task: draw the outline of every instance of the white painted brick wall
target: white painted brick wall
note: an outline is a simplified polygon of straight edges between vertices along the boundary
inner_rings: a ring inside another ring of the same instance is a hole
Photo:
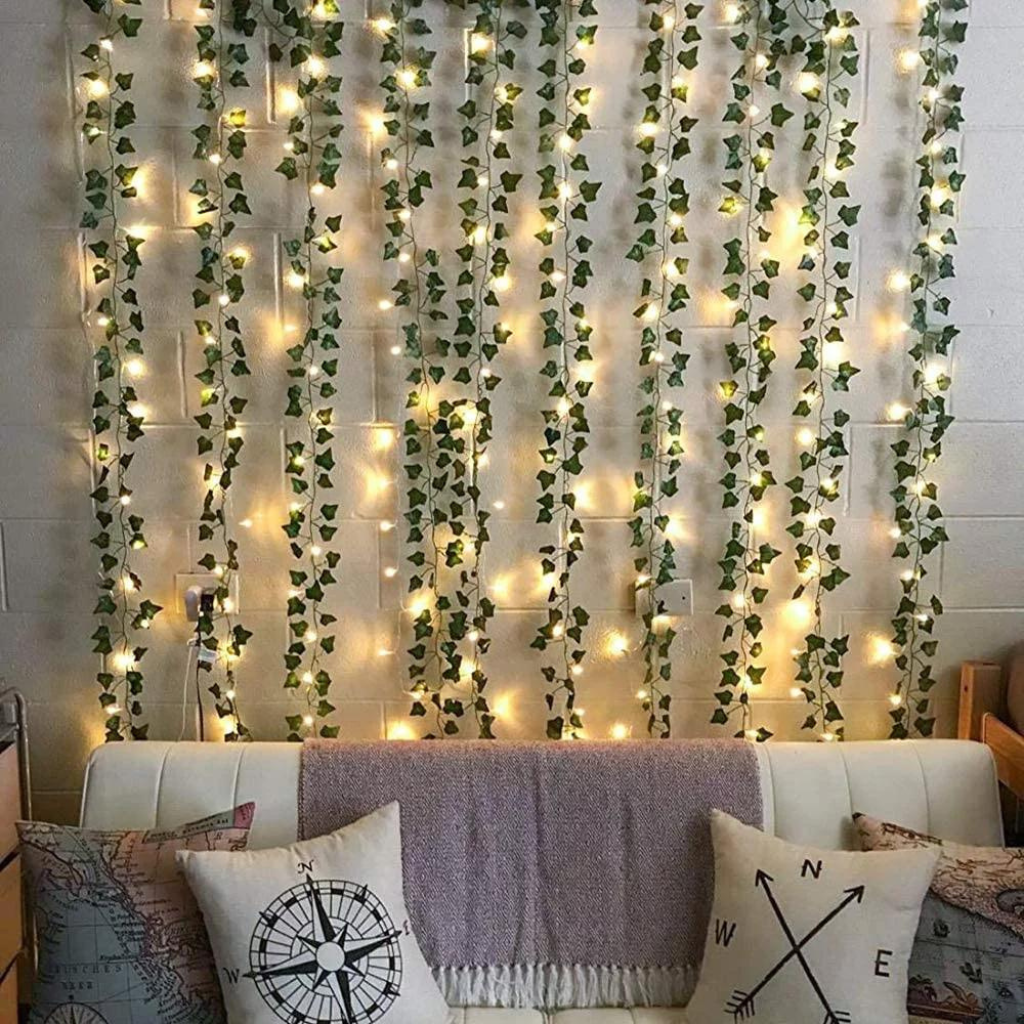
[[[0,5],[0,225],[0,674],[30,695],[40,815],[71,818],[84,757],[102,735],[89,642],[94,561],[89,539],[88,348],[79,323],[85,299],[76,248],[81,160],[75,117],[74,59],[90,34],[90,14],[78,0],[1,0]],[[940,624],[939,731],[953,728],[957,664],[966,657],[1000,656],[1024,631],[1024,317],[1024,193],[1014,185],[1024,156],[1024,9],[1018,0],[973,0],[962,66],[967,121],[963,151],[968,183],[960,211],[955,311],[964,332],[956,343],[952,407],[957,417],[939,473],[952,541],[933,574],[948,610]],[[179,736],[187,629],[176,611],[175,574],[194,569],[201,490],[194,445],[198,354],[190,328],[196,241],[190,230],[193,4],[187,0],[148,0],[135,94],[146,189],[136,218],[152,228],[139,285],[147,313],[147,376],[141,386],[152,424],[136,463],[136,506],[147,518],[150,547],[138,560],[150,596],[169,608],[152,631],[145,706],[154,737]],[[915,39],[908,0],[856,0],[864,73],[854,91],[859,153],[849,186],[864,208],[855,259],[856,311],[848,332],[852,360],[863,369],[850,396],[852,463],[839,532],[852,578],[829,602],[830,627],[852,633],[844,707],[853,738],[884,736],[893,669],[873,663],[871,635],[886,635],[896,592],[887,534],[890,427],[883,412],[907,384],[907,368],[880,324],[894,308],[883,282],[912,244],[914,86],[894,71],[894,54]],[[637,630],[631,606],[630,484],[636,453],[636,340],[631,312],[638,276],[622,255],[634,237],[631,129],[641,110],[634,83],[645,34],[640,4],[601,0],[601,27],[591,63],[595,128],[585,147],[604,186],[592,221],[598,277],[587,295],[597,361],[585,485],[588,552],[575,577],[593,612],[588,669],[579,687],[590,735],[601,736],[617,721],[642,734],[637,657],[607,654],[608,636]],[[389,354],[396,319],[382,319],[375,302],[391,283],[381,268],[376,160],[359,115],[347,117],[344,175],[334,198],[344,213],[345,319],[336,447],[343,573],[331,597],[341,637],[332,665],[343,736],[379,737],[407,714],[402,658],[377,655],[401,647],[403,586],[381,571],[400,562],[399,531],[380,533],[378,523],[399,515],[396,487],[375,491],[374,474],[400,479],[398,450],[378,451],[372,425],[401,420],[404,367]],[[281,469],[286,355],[279,326],[294,298],[281,290],[280,241],[303,214],[299,194],[273,171],[284,135],[273,108],[276,76],[255,42],[251,74],[249,154],[243,168],[255,211],[238,238],[253,251],[243,315],[253,367],[243,463],[232,490],[234,514],[255,520],[242,552],[241,609],[254,638],[244,659],[239,690],[247,721],[261,738],[280,738],[291,700],[281,688],[288,554],[279,527],[286,497]],[[674,714],[677,735],[706,735],[718,674],[717,561],[728,525],[720,511],[720,408],[712,388],[724,375],[722,317],[714,302],[723,230],[718,214],[724,88],[735,57],[724,32],[709,20],[692,105],[703,121],[694,133],[690,370],[680,401],[686,412],[679,563],[694,585],[695,613],[678,640]],[[501,736],[541,736],[545,714],[538,656],[527,648],[545,606],[534,552],[546,532],[534,523],[541,381],[535,296],[538,249],[526,224],[516,231],[513,272],[519,284],[505,311],[517,334],[502,356],[505,381],[495,400],[498,432],[486,478],[488,500],[502,499],[486,561],[489,590],[500,604],[488,666]],[[804,705],[789,698],[793,629],[779,613],[793,581],[782,487],[768,502],[771,536],[786,552],[771,574],[769,673],[760,705],[763,720],[783,736],[797,736]],[[455,176],[463,14],[438,9],[436,113],[447,112],[435,174],[450,186]],[[792,464],[795,331],[779,329],[777,370],[765,414],[777,472]],[[346,106],[361,113],[379,106],[377,47],[362,24],[349,22],[343,60]],[[536,97],[526,91],[514,143],[527,171],[517,209],[532,212]],[[775,288],[781,312],[793,323],[792,273]],[[451,213],[435,201],[424,212],[442,224]],[[522,71],[535,61],[524,46]]]

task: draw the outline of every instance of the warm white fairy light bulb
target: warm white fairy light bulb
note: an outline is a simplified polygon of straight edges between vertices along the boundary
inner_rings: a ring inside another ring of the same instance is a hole
[[[916,69],[920,64],[921,58],[919,51],[913,48],[902,48],[897,54],[897,66],[902,73],[909,73]]]
[[[808,94],[820,89],[820,80],[817,75],[811,72],[801,72],[798,76],[796,85],[799,91],[804,94]]]
[[[904,270],[893,270],[890,274],[887,280],[887,286],[891,292],[902,292],[907,290],[910,286],[911,281],[909,276]]]

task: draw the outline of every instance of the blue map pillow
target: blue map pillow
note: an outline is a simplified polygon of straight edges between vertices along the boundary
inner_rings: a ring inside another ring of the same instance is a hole
[[[924,1022],[952,1022],[956,1024],[1020,1024],[1024,1019],[1024,849],[984,848],[951,843],[863,815],[854,817],[865,850],[889,850],[928,847],[940,849],[941,858],[922,912],[910,963],[908,1009],[913,1020]]]
[[[202,917],[174,857],[178,851],[241,850],[246,847],[255,805],[245,806],[170,830],[130,831],[97,831],[32,822],[18,823],[22,857],[28,876],[39,943],[39,963],[29,1024],[223,1024],[225,1012]]]

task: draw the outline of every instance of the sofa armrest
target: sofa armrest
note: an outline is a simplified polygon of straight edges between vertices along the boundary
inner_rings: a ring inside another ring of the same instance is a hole
[[[999,780],[1019,799],[1024,799],[1024,737],[992,714],[985,714],[982,719],[981,734],[982,741],[989,747],[995,760]]]
[[[961,669],[958,739],[982,740],[982,719],[987,714],[1002,718],[1005,700],[1001,666],[994,662],[963,662]]]

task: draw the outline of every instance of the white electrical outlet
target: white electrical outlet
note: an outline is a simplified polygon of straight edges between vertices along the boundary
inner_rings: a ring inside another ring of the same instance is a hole
[[[191,605],[187,598],[188,591],[194,588],[198,588],[200,592],[214,592],[222,583],[221,579],[213,573],[180,573],[175,576],[176,590],[178,602],[178,612],[189,621],[196,621],[197,615],[192,612]],[[229,598],[238,608],[238,573],[233,573],[230,583]]]
[[[693,593],[692,580],[675,580],[658,588],[658,595],[663,608],[663,614],[675,618],[685,618],[693,615]],[[649,589],[643,588],[635,591],[636,616],[641,620],[650,608],[651,593]]]

